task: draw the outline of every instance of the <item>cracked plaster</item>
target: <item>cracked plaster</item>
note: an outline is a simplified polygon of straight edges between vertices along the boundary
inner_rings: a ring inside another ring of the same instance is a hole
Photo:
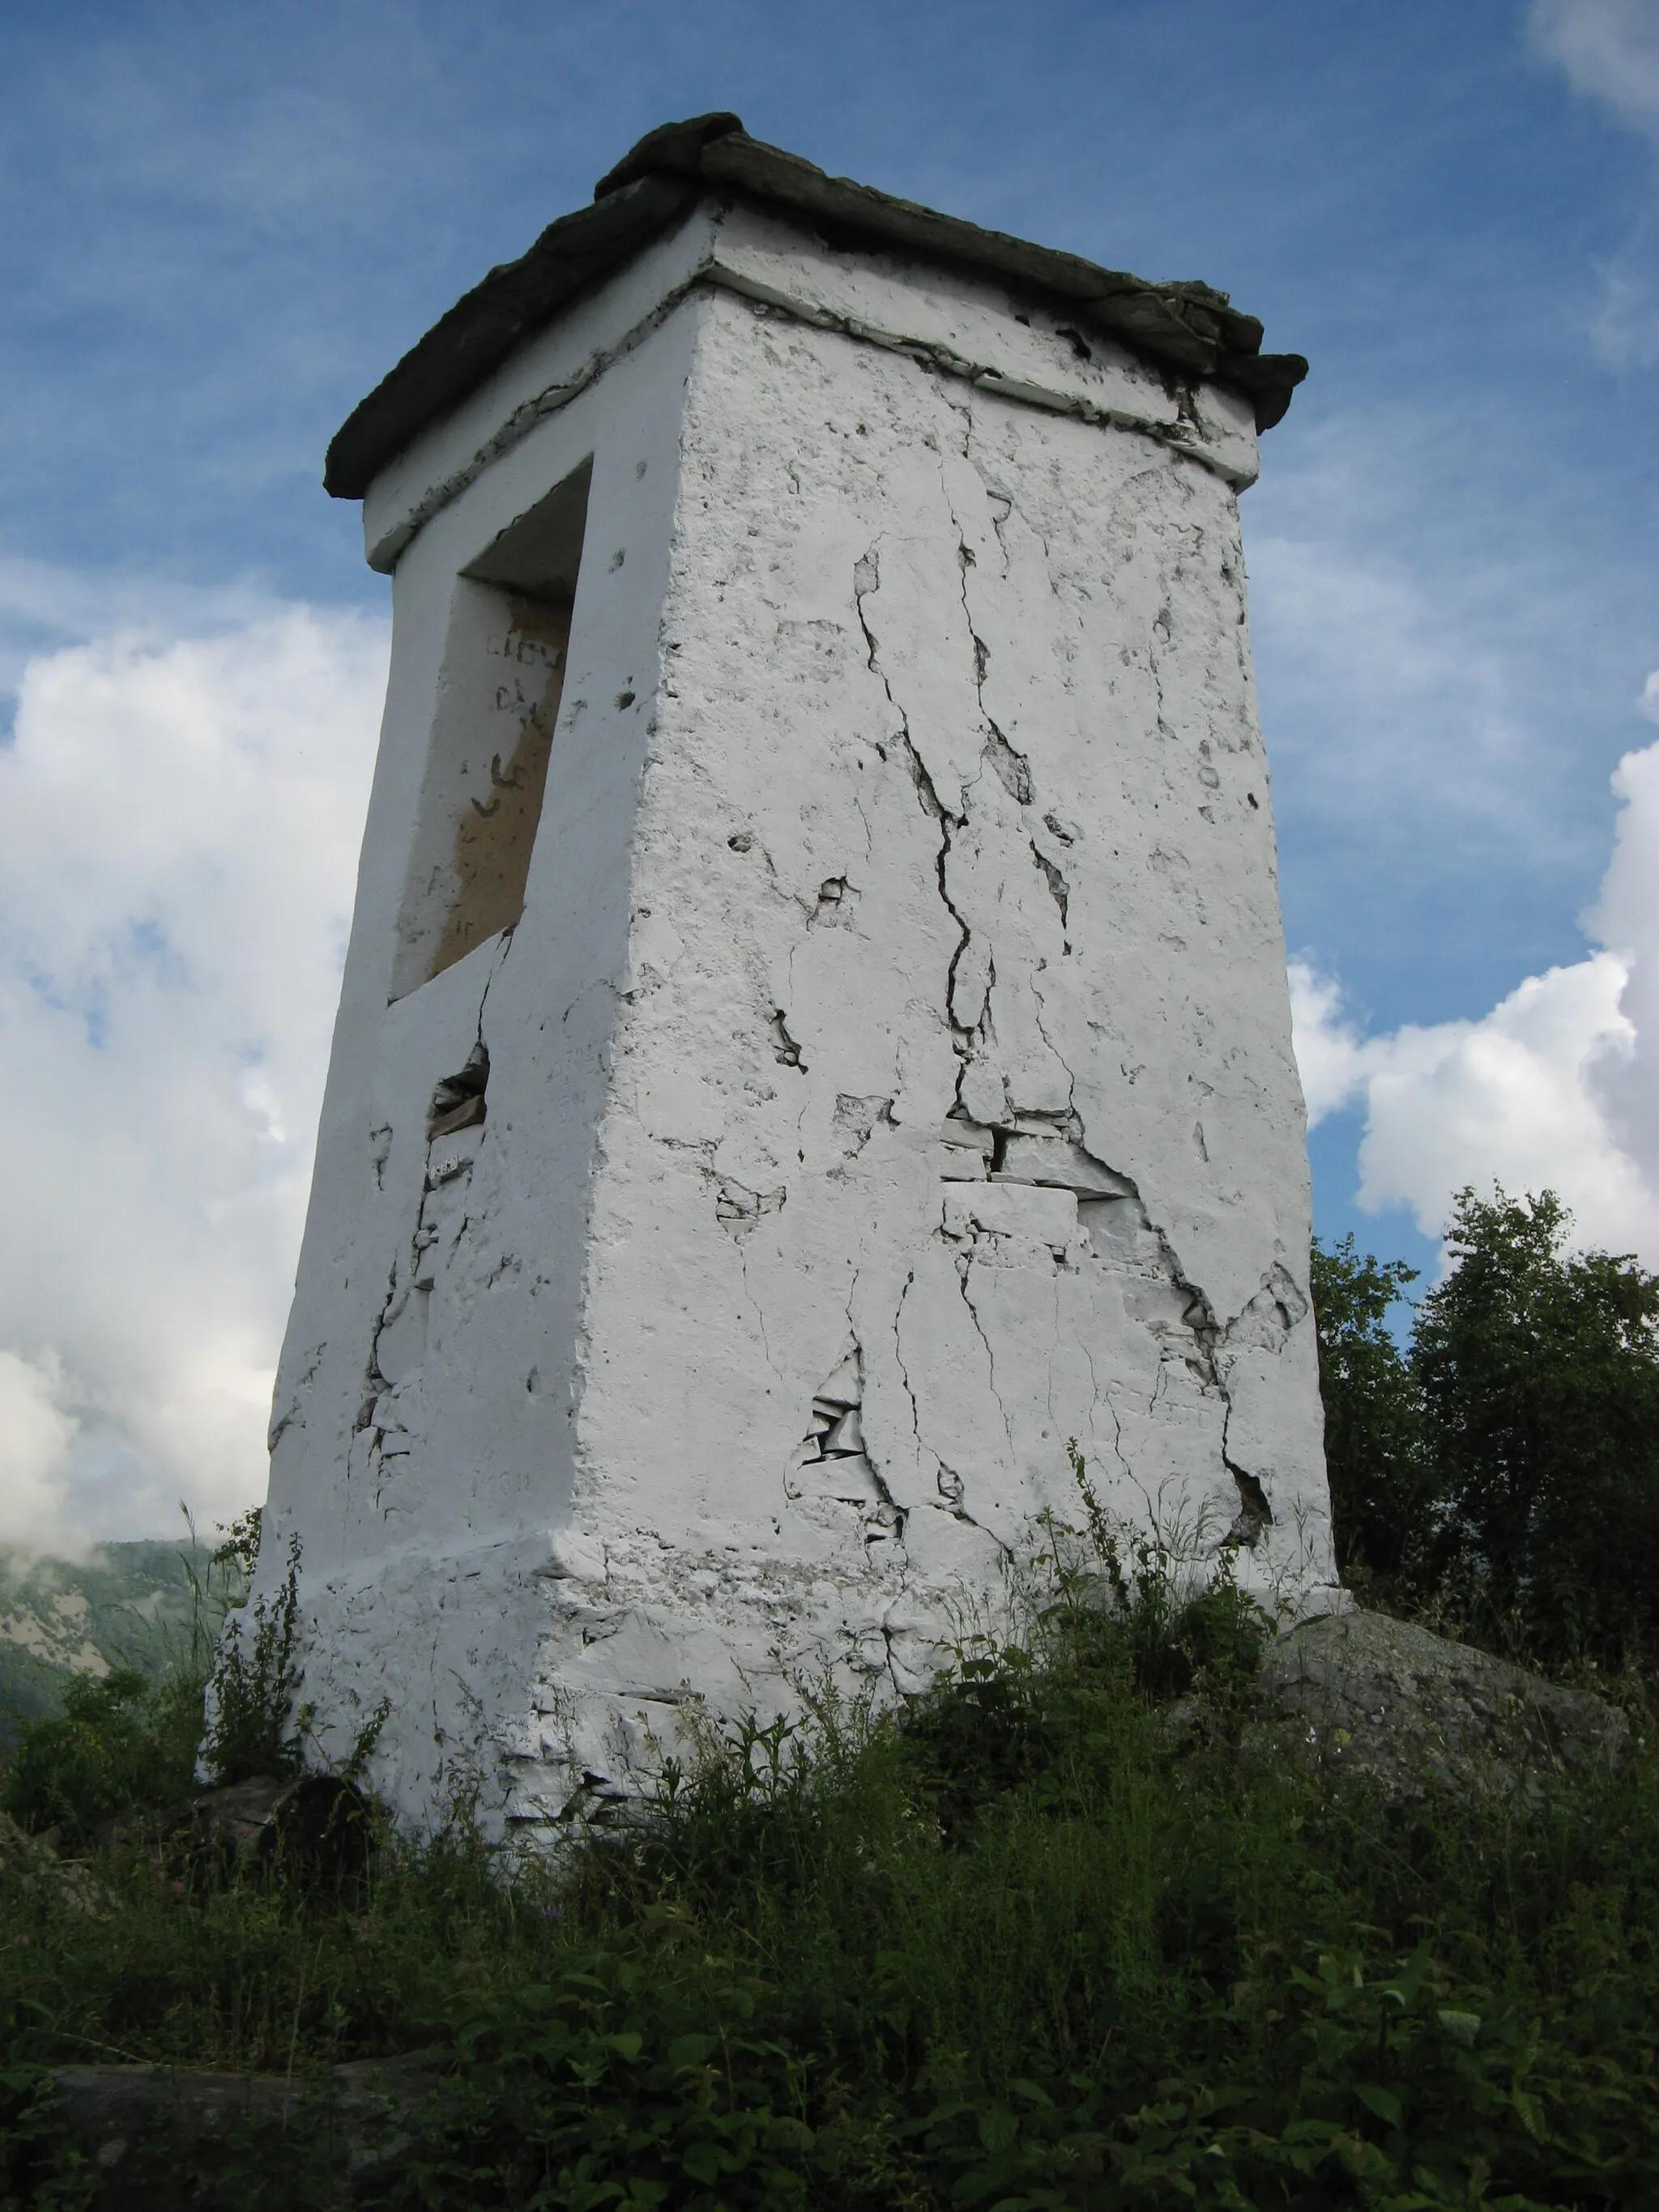
[[[1333,1582],[1306,1261],[1310,1203],[1264,758],[1249,663],[1236,492],[1255,462],[1219,468],[1177,432],[1227,414],[1225,393],[1063,409],[889,335],[902,304],[1018,353],[1043,335],[968,279],[867,270],[768,218],[727,220],[726,260],[770,256],[767,282],[700,282],[684,238],[658,248],[654,303],[638,264],[546,335],[371,489],[365,526],[381,551],[398,535],[393,670],[304,1252],[274,1419],[270,1557],[301,1535],[308,1697],[333,1742],[390,1697],[374,1779],[410,1818],[475,1788],[486,1818],[539,1838],[622,1796],[695,1700],[775,1711],[804,1667],[915,1691],[1047,1507],[1073,1513],[1073,1443],[1110,1510],[1202,1515],[1254,1578],[1311,1598]],[[591,453],[594,468],[562,695],[521,921],[391,1004],[398,915],[458,571]],[[635,335],[526,427],[521,385],[609,319]],[[1164,391],[1127,357],[1110,375]]]

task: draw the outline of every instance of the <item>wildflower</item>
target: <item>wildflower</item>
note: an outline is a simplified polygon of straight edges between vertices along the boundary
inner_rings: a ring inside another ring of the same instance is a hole
[[[562,1908],[556,1905],[544,1905],[540,1909],[540,1917],[544,1920],[556,1923],[562,1918]]]

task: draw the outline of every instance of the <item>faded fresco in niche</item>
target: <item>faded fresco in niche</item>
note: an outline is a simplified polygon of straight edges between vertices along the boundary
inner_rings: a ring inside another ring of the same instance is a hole
[[[433,955],[430,974],[440,973],[486,939],[516,923],[522,910],[530,859],[542,806],[553,733],[559,708],[570,629],[570,605],[500,592],[506,623],[486,632],[477,749],[462,765],[453,845],[449,862],[453,887],[447,916]]]

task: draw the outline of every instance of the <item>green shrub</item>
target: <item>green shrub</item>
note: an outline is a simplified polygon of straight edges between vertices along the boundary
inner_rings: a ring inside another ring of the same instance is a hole
[[[137,1808],[178,1799],[190,1790],[200,1723],[200,1685],[177,1676],[155,1684],[135,1670],[118,1669],[102,1678],[75,1677],[64,1692],[60,1715],[27,1723],[0,1787],[0,1808],[32,1831],[56,1828],[71,1847],[85,1846],[107,1822]]]
[[[634,1823],[582,1844],[560,1893],[565,1948],[534,1982],[465,1996],[426,2029],[457,2055],[398,2202],[760,2207],[1221,2208],[1646,2206],[1659,2194],[1659,2097],[1650,2021],[1659,1987],[1659,1817],[1652,1767],[1529,1809],[1447,1802],[1405,1814],[1353,1787],[1339,1796],[1252,1733],[1244,1658],[1263,1626],[1219,1559],[1196,1581],[1161,1543],[1136,1544],[1087,1512],[1084,1532],[1054,1530],[1045,1596],[1024,1643],[973,1651],[898,1715],[819,1704],[807,1724],[741,1723],[712,1737]],[[1200,1719],[1196,1738],[1167,1725],[1171,1691]]]
[[[1626,1773],[1526,1805],[1442,1800],[1402,1813],[1351,1786],[1338,1794],[1256,1735],[1235,1647],[1251,1625],[1219,1554],[1207,1576],[1086,1516],[1082,1531],[1050,1531],[1050,1565],[1022,1638],[969,1649],[930,1693],[895,1713],[814,1692],[805,1720],[708,1730],[698,1752],[620,1826],[574,1840],[557,1869],[515,1862],[463,1827],[420,1844],[382,1830],[365,1882],[342,1896],[288,1881],[283,1867],[210,1866],[118,1843],[94,1856],[113,1908],[94,1918],[45,1893],[0,1893],[0,2033],[15,2070],[14,2141],[0,2113],[0,2177],[49,2171],[51,2138],[27,2091],[41,2067],[100,2056],[312,2074],[338,2060],[426,2048],[440,2068],[410,2160],[380,2185],[386,2205],[924,2208],[1255,2208],[1645,2207],[1659,2200],[1659,1771],[1644,1747]]]

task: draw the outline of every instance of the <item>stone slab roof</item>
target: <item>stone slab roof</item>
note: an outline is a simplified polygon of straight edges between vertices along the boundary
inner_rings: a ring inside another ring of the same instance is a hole
[[[555,221],[519,260],[496,266],[447,312],[355,410],[329,446],[324,486],[336,498],[361,499],[379,471],[430,422],[450,412],[581,289],[604,278],[713,191],[791,211],[836,249],[893,252],[972,269],[1065,305],[1079,320],[1182,380],[1216,380],[1250,400],[1259,430],[1279,422],[1309,366],[1302,356],[1261,353],[1262,324],[1233,308],[1227,295],[1200,282],[1152,283],[963,221],[824,172],[799,157],[749,137],[734,114],[720,112],[660,126],[646,136],[596,186],[593,204]]]

